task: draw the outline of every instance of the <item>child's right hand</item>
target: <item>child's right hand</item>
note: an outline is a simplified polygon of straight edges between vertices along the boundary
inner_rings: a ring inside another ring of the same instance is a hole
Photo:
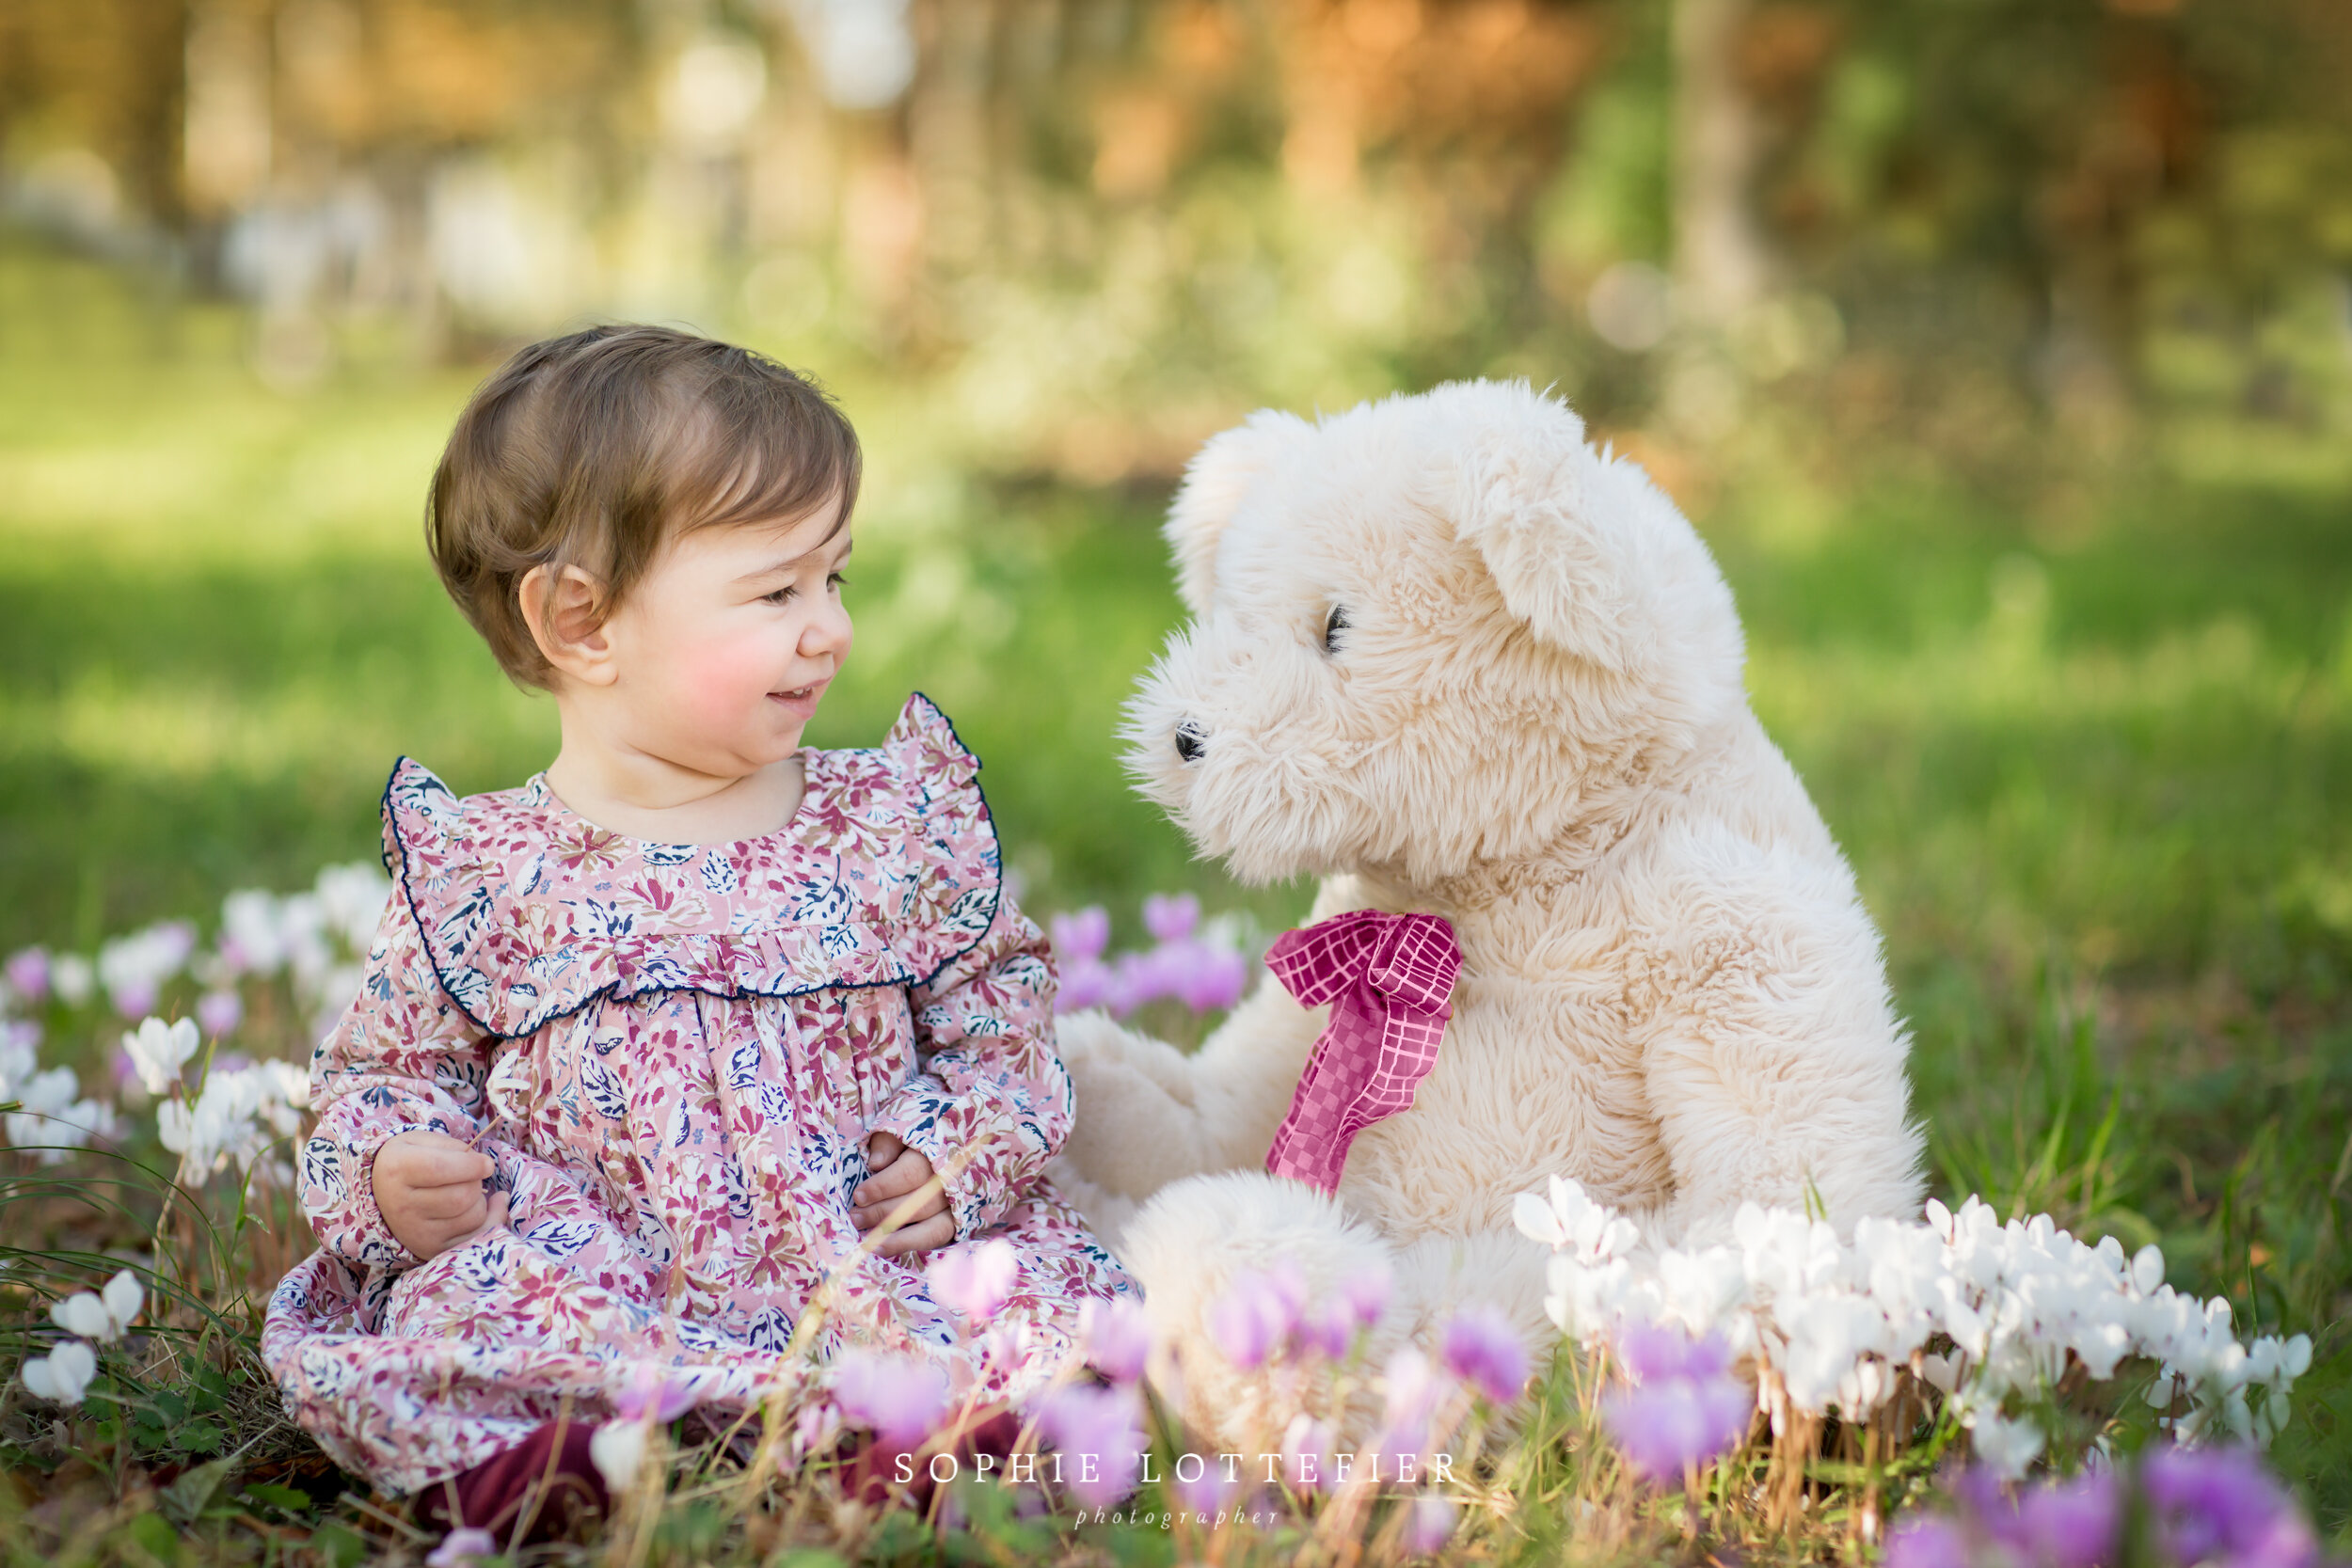
[[[415,1257],[423,1261],[473,1239],[485,1230],[507,1223],[508,1199],[505,1193],[486,1194],[482,1182],[495,1171],[495,1162],[456,1138],[436,1132],[408,1132],[390,1138],[379,1148],[373,1164],[373,1183],[378,1209],[393,1236]]]

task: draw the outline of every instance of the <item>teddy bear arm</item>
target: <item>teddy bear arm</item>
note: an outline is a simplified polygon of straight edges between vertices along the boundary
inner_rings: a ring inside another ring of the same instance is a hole
[[[1307,1056],[1322,1028],[1327,1010],[1303,1008],[1270,976],[1263,976],[1249,995],[1192,1058],[1194,1093],[1216,1163],[1203,1169],[1234,1169],[1263,1164],[1305,1069]]]
[[[1060,1047],[1073,1085],[1077,1112],[1062,1154],[1072,1172],[1110,1194],[1139,1200],[1176,1180],[1209,1167],[1211,1138],[1200,1111],[1194,1103],[1193,1062],[1166,1042],[1124,1028],[1100,1013],[1079,1013],[1060,1021]]]
[[[1907,1040],[1887,991],[1875,931],[1858,903],[1834,884],[1808,891],[1799,879],[1748,887],[1748,898],[1718,898],[1671,927],[1678,935],[1655,955],[1657,1008],[1643,1037],[1644,1085],[1673,1175],[1674,1200],[1658,1218],[1667,1232],[1695,1241],[1723,1228],[1742,1201],[1801,1209],[1816,1203],[1842,1228],[1865,1214],[1907,1213],[1922,1194],[1922,1137],[1908,1115]]]

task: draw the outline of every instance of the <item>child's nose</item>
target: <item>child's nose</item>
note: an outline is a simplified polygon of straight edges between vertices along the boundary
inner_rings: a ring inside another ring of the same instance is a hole
[[[845,608],[836,603],[827,607],[804,626],[799,644],[800,652],[806,657],[830,653],[838,656],[846,650],[853,636],[852,623]]]

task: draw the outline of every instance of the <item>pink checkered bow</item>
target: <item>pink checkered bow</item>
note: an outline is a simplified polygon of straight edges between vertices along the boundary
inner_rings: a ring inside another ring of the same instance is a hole
[[[1270,1172],[1335,1192],[1353,1139],[1365,1126],[1411,1108],[1419,1084],[1435,1065],[1462,958],[1452,925],[1438,916],[1359,911],[1279,937],[1265,955],[1268,968],[1303,1006],[1331,1004],[1330,1021],[1313,1047],[1286,1117],[1277,1132],[1265,1164]]]

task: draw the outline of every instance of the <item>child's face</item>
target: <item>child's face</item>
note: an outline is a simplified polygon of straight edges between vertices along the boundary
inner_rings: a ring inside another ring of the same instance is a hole
[[[710,777],[741,776],[789,756],[851,646],[853,630],[839,592],[852,540],[835,501],[798,523],[703,529],[675,536],[604,626],[617,676],[612,693],[628,723],[627,744]]]

